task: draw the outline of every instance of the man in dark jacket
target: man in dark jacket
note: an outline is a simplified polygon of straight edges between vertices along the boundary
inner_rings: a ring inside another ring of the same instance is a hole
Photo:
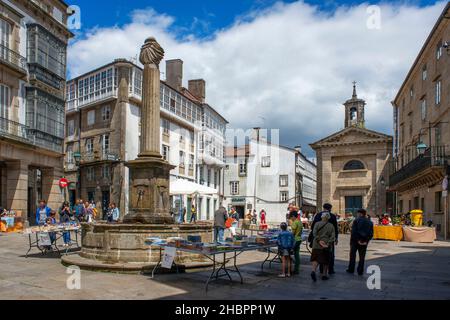
[[[322,219],[322,213],[324,212],[328,212],[330,213],[330,217],[329,222],[330,223],[334,226],[335,232],[335,240],[334,244],[330,246],[330,260],[329,267],[328,265],[329,270],[328,274],[335,274],[334,266],[335,258],[335,247],[338,243],[338,236],[339,234],[337,220],[336,216],[332,212],[331,214],[332,206],[332,205],[326,202],[323,206],[324,211],[319,213],[315,215],[311,228],[311,230],[314,230],[315,223],[320,222]],[[322,264],[320,267],[320,271],[322,274],[323,269]]]
[[[367,217],[367,212],[363,209],[358,210],[359,217],[353,222],[351,234],[350,245],[350,259],[348,268],[346,272],[353,274],[355,270],[356,258],[356,253],[359,252],[359,261],[357,271],[359,275],[363,275],[364,271],[364,267],[365,257],[369,241],[373,238],[373,224],[369,217]]]
[[[214,217],[214,241],[217,242],[221,242],[224,240],[224,236],[225,222],[228,218],[228,214],[226,208],[221,205],[215,212]]]

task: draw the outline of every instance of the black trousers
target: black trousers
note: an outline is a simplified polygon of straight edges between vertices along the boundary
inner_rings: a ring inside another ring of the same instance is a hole
[[[356,256],[357,251],[359,254],[359,260],[357,270],[358,274],[362,275],[364,272],[364,266],[366,253],[367,249],[367,245],[361,245],[356,242],[351,241],[350,247],[351,245],[350,252],[350,259],[348,269],[349,272],[355,272]]]
[[[329,251],[330,257],[329,262],[330,260],[328,267],[328,272],[330,273],[334,273],[334,269],[335,255],[335,248],[334,244],[332,244]],[[320,273],[323,273],[323,267],[321,264],[319,267]]]

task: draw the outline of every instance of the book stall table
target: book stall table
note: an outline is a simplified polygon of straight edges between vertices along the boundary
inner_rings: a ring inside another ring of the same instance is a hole
[[[183,240],[178,240],[174,243],[167,243],[163,240],[153,238],[149,238],[146,243],[151,247],[156,247],[159,251],[159,259],[152,271],[151,276],[153,279],[157,270],[162,267],[171,270],[174,266],[178,272],[178,266],[175,260],[176,252],[188,253],[200,255],[212,263],[212,270],[205,284],[205,291],[208,292],[208,287],[211,282],[225,277],[231,284],[233,280],[230,273],[237,273],[240,283],[243,284],[243,277],[237,264],[237,260],[240,255],[245,252],[256,251],[264,251],[268,253],[266,259],[262,262],[261,269],[263,269],[264,265],[269,259],[271,254],[273,254],[272,248],[277,246],[273,239],[264,243],[256,243],[241,245],[232,245],[223,243],[211,244],[185,244]]]
[[[80,225],[66,224],[62,225],[48,226],[37,226],[25,229],[23,234],[28,236],[28,243],[29,247],[25,256],[28,257],[29,252],[34,248],[36,248],[44,255],[48,253],[48,249],[52,249],[62,255],[59,249],[57,244],[58,240],[62,238],[65,232],[74,233],[76,238],[73,241],[71,236],[71,241],[68,245],[63,251],[66,256],[69,251],[73,246],[80,248],[78,240],[78,234],[80,229]],[[53,243],[50,238],[52,232],[55,236]]]
[[[374,232],[373,239],[376,240],[384,240],[401,241],[403,238],[403,230],[402,226],[397,225],[391,226],[375,225],[374,228]]]

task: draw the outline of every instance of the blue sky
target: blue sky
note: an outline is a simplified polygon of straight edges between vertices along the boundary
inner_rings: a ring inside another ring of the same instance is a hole
[[[148,36],[155,36],[166,52],[165,59],[181,58],[184,62],[183,84],[186,88],[188,79],[206,79],[206,100],[230,122],[230,127],[245,129],[256,127],[279,129],[280,143],[292,147],[300,144],[310,157],[315,154],[307,145],[343,128],[344,122],[343,102],[351,97],[353,80],[358,82],[358,96],[366,100],[366,124],[369,129],[392,134],[392,101],[429,33],[445,6],[446,1],[387,1],[381,2],[331,1],[217,0],[153,0],[149,1],[137,0],[71,0],[67,3],[80,6],[82,27],[70,44],[68,54],[68,71],[71,78],[121,58],[131,59],[137,56],[140,47]],[[379,26],[373,29],[373,12],[369,9],[375,4],[379,7]],[[160,66],[164,80],[165,61]]]
[[[173,27],[181,37],[186,33],[193,34],[199,37],[208,37],[218,30],[226,27],[232,24],[236,18],[255,10],[260,10],[271,6],[277,2],[291,3],[297,0],[175,0],[67,0],[68,4],[78,5],[82,11],[82,21],[84,30],[98,26],[103,27],[117,25],[122,25],[130,21],[130,12],[135,9],[144,9],[150,7],[156,11],[162,13],[172,16],[176,18]],[[363,3],[368,3],[373,4],[391,2],[414,4],[420,6],[424,6],[436,2],[429,0],[403,1],[354,1],[312,0],[304,2],[309,4],[316,5],[325,12],[333,12],[337,7],[344,6],[351,6]]]

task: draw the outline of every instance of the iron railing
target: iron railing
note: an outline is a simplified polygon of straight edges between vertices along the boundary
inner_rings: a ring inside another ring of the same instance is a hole
[[[398,163],[399,159],[395,159],[393,164],[391,164],[390,171],[394,173],[390,174],[389,185],[394,186],[403,181],[419,173],[428,168],[435,167],[445,166],[447,163],[448,158],[447,158],[445,146],[432,146],[427,149],[424,154],[416,156],[412,161],[410,161],[405,165],[401,167],[401,163]]]
[[[5,118],[0,118],[0,136],[5,136],[7,137],[24,141],[28,140],[28,127],[24,125],[10,120]]]
[[[15,66],[22,70],[22,71],[26,73],[27,66],[27,62],[25,58],[19,54],[14,51],[3,45],[0,45],[0,60],[7,63]]]

